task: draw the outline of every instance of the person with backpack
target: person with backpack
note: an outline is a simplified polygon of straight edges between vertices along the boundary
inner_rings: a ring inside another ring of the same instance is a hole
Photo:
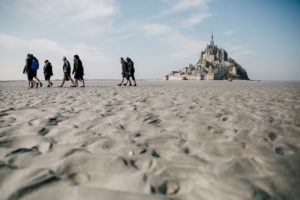
[[[33,88],[36,83],[33,79],[34,75],[34,70],[32,68],[32,59],[31,54],[27,54],[27,59],[26,57],[25,65],[23,70],[23,74],[27,73],[25,74],[27,74],[28,82],[28,88]]]
[[[78,87],[78,81],[82,82],[84,84],[80,87],[85,87],[85,84],[83,76],[84,76],[84,69],[81,61],[78,55],[74,55],[74,66],[72,74],[74,74],[75,83],[75,87]]]
[[[122,86],[123,83],[126,78],[127,80],[128,74],[128,66],[123,57],[121,57],[120,60],[122,67],[122,74],[121,72],[122,76],[122,79],[120,84],[118,84],[118,86]],[[128,83],[124,84],[125,85]]]
[[[131,77],[134,83],[133,86],[136,86],[136,82],[134,74],[135,73],[134,62],[130,59],[132,58],[127,57],[126,60],[128,67],[128,75],[127,79],[129,82],[129,86],[132,86],[130,79]]]
[[[69,62],[66,57],[63,57],[63,63],[64,61],[63,67],[64,77],[62,81],[62,84],[58,87],[63,87],[63,86],[65,82],[65,81],[69,81],[70,80],[72,84],[71,87],[75,87],[75,85],[74,81],[71,76],[71,67]]]
[[[39,68],[39,64],[38,60],[35,56],[31,54],[32,60],[33,77],[34,78],[39,82],[36,84],[36,89],[40,83],[40,87],[42,87],[42,83],[37,77],[37,71]]]
[[[45,79],[48,83],[48,86],[46,87],[52,87],[53,83],[50,81],[51,77],[52,76],[53,76],[52,66],[50,62],[47,60],[45,61],[44,70],[43,68],[44,72]]]

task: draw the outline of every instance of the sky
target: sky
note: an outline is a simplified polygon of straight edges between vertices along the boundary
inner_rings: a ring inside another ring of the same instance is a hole
[[[213,31],[216,46],[226,49],[229,55],[247,70],[250,79],[257,80],[300,80],[300,19],[300,0],[173,0],[0,0],[0,80],[22,80],[27,78],[22,72],[27,53],[33,53],[38,59],[42,69],[44,61],[48,59],[52,64],[54,73],[53,79],[63,79],[62,66],[63,55],[73,64],[73,55],[78,54],[83,62],[86,79],[118,79],[121,75],[120,57],[131,57],[135,64],[137,79],[161,79],[171,71],[181,69],[190,64],[196,64],[201,53],[209,42]],[[44,78],[41,68],[38,73],[39,78]]]

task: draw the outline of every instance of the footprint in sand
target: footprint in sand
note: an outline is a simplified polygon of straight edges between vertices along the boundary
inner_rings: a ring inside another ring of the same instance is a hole
[[[292,155],[296,153],[297,152],[297,148],[295,146],[287,144],[284,145],[275,147],[274,150],[275,153],[281,156],[290,155]]]
[[[269,133],[268,134],[268,138],[272,141],[276,140],[277,139],[277,135],[275,133],[271,132]]]
[[[34,148],[20,148],[16,149],[5,155],[5,157],[7,157],[20,154],[29,153],[40,154],[40,152],[39,152],[37,147],[32,147]]]
[[[49,130],[47,128],[44,127],[42,128],[37,132],[41,135],[44,136],[49,133]]]
[[[89,174],[85,173],[70,173],[72,174],[68,174],[67,177],[72,184],[74,185],[78,185],[86,183],[90,181],[91,180],[91,176]]]
[[[60,179],[55,173],[50,170],[46,169],[41,169],[39,170],[34,172],[28,176],[30,178],[24,179],[27,183],[26,185],[17,189],[17,191],[13,191],[15,192],[9,196],[8,200],[15,200],[20,199],[31,193],[34,191],[39,189],[47,185],[51,184],[60,180]]]
[[[161,120],[157,118],[159,117],[151,113],[148,113],[144,118],[144,120],[142,121],[149,123],[147,124],[158,125],[161,123]]]
[[[59,112],[55,117],[48,118],[48,122],[47,125],[50,126],[57,126],[58,124],[58,123],[62,121],[62,116]]]
[[[180,189],[180,186],[178,182],[177,181],[169,180],[167,181],[165,181],[161,184],[155,185],[157,186],[152,185],[150,186],[150,190],[152,194],[156,194],[169,195],[174,195],[178,193]]]
[[[131,159],[126,159],[122,157],[121,158],[121,159],[123,163],[126,167],[131,168],[138,169],[138,168],[135,162],[137,162],[135,160]]]

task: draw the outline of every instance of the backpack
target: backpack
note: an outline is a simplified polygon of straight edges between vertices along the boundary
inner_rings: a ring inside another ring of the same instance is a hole
[[[39,69],[39,63],[37,59],[35,58],[32,59],[31,69],[35,71]]]

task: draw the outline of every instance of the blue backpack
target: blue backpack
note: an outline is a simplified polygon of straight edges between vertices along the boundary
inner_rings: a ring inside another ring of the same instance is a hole
[[[39,63],[37,59],[35,58],[32,59],[31,69],[35,71],[39,69]]]

